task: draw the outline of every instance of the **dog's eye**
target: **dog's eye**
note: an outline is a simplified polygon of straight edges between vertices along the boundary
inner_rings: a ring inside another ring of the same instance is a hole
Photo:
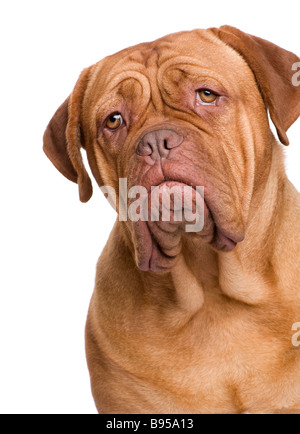
[[[122,125],[123,121],[122,115],[119,113],[117,112],[112,114],[106,119],[106,123],[105,124],[107,128],[114,131],[116,130]]]
[[[218,95],[211,91],[207,89],[202,89],[197,91],[197,101],[201,103],[207,104],[211,104],[215,103],[218,97]]]

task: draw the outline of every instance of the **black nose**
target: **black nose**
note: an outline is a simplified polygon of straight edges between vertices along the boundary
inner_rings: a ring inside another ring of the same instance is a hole
[[[137,148],[137,154],[143,156],[149,156],[156,161],[162,158],[167,158],[171,149],[177,147],[181,144],[183,140],[183,136],[179,134],[172,130],[166,129],[160,129],[158,130],[152,131],[144,135],[139,144]]]

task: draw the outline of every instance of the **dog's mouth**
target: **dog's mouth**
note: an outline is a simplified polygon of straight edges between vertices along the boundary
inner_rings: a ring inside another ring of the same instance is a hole
[[[217,224],[215,216],[210,206],[209,199],[205,197],[205,189],[176,180],[166,180],[154,186],[147,186],[148,196],[148,217],[144,221],[140,220],[135,222],[136,250],[136,259],[138,266],[142,271],[167,272],[174,266],[181,250],[182,236],[189,236],[193,233],[218,251],[228,252],[233,250],[243,237],[232,234],[222,228]]]

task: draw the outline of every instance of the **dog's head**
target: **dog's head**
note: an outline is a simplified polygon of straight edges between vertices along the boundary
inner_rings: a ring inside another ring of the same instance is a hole
[[[268,123],[268,110],[282,144],[288,145],[286,132],[300,114],[300,87],[295,79],[295,68],[300,60],[297,56],[266,41],[249,35],[229,26],[218,29],[198,30],[170,35],[151,43],[141,44],[106,58],[82,72],[72,94],[57,111],[47,127],[44,138],[44,150],[59,171],[69,179],[78,183],[81,201],[87,202],[92,194],[92,183],[82,161],[81,148],[85,148],[92,172],[99,186],[112,186],[119,196],[119,178],[127,178],[128,188],[141,185],[149,195],[153,186],[176,186],[181,192],[186,185],[193,187],[203,186],[205,195],[204,208],[204,228],[198,235],[213,248],[226,251],[231,250],[244,238],[251,201],[255,192],[265,183],[269,173],[274,139]],[[183,223],[143,221],[127,221],[134,245],[137,264],[142,270],[165,271],[171,267],[179,254],[183,229]],[[193,199],[198,198],[195,190]]]

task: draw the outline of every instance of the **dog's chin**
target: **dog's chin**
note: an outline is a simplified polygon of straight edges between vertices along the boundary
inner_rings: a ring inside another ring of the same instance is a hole
[[[176,181],[164,181],[156,186],[153,190],[147,189],[148,193],[148,208],[151,212],[147,221],[139,221],[134,224],[135,228],[136,242],[136,258],[138,266],[142,271],[164,272],[168,272],[175,264],[181,251],[181,242],[182,236],[186,229],[186,226],[194,224],[201,218],[200,212],[203,213],[204,221],[208,214],[208,210],[201,194],[194,188],[184,183]],[[168,219],[165,219],[164,212],[166,203],[168,206]],[[170,189],[175,189],[176,197],[181,200],[177,202]],[[157,216],[155,220],[152,219],[152,212]]]
[[[145,271],[152,271],[156,273],[165,273],[170,271],[175,265],[181,251],[181,244],[182,236],[190,237],[192,234],[215,250],[223,252],[231,252],[244,237],[232,235],[230,231],[222,229],[216,225],[213,214],[204,199],[198,197],[199,193],[193,188],[193,203],[195,203],[197,197],[202,201],[204,224],[201,231],[193,233],[185,232],[186,221],[180,222],[171,221],[167,222],[161,220],[157,221],[139,221],[134,223],[136,255],[136,262],[140,270]],[[169,181],[158,185],[161,187],[166,184],[169,188],[176,186],[183,189],[187,185],[180,182]]]
[[[145,236],[143,248],[143,254],[138,256],[138,266],[140,270],[145,271],[152,271],[156,273],[164,273],[168,272],[173,268],[177,261],[178,255],[169,255],[162,251],[162,250],[158,243],[151,234],[146,222],[141,222],[142,230]]]

